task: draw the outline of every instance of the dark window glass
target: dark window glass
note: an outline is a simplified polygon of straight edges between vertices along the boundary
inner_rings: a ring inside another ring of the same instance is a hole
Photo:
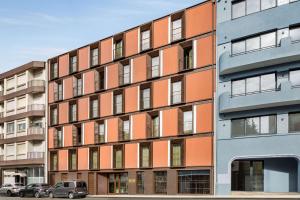
[[[289,132],[296,132],[300,131],[300,113],[290,113],[289,116]]]
[[[171,145],[171,161],[172,167],[179,167],[183,165],[183,145],[182,141],[173,141]]]
[[[193,67],[193,48],[191,45],[190,47],[184,48],[184,69],[192,69]]]
[[[289,74],[289,79],[292,85],[295,86],[300,86],[300,70],[296,70],[294,71],[290,71]]]
[[[114,59],[117,59],[123,57],[123,40],[119,40],[115,42],[114,47]]]
[[[99,159],[98,148],[91,148],[90,151],[90,155],[89,153],[90,159],[90,169],[94,170],[98,169],[99,165]]]
[[[52,171],[56,171],[58,168],[58,160],[57,153],[55,152],[51,152],[50,155],[50,168]]]
[[[150,148],[150,144],[146,143],[140,145],[140,167],[145,168],[150,167],[151,165],[151,160],[150,162],[151,155]]]
[[[166,194],[167,192],[167,172],[165,171],[156,171],[158,172],[154,172],[155,193],[160,194]]]
[[[292,40],[292,41],[296,41],[300,40],[300,27],[295,27],[297,28],[290,28],[290,36]]]
[[[246,2],[244,1],[237,1],[237,2],[232,4],[232,17],[233,19],[236,18],[240,17],[245,16],[246,12]]]
[[[158,129],[160,129],[159,125],[160,127],[159,123],[160,123],[159,115],[156,115],[152,117],[152,137],[159,137],[160,130]]]
[[[70,68],[70,73],[76,72],[77,70],[77,56],[73,56],[71,57],[70,58],[70,67],[69,70]]]
[[[54,63],[52,63],[51,70],[51,79],[57,78],[58,76],[58,63],[56,62]]]
[[[241,42],[236,42],[232,43],[232,53],[233,55],[243,53],[246,51],[246,42],[244,41],[239,41]]]
[[[231,123],[231,129],[232,137],[237,137],[246,135],[245,134],[245,120],[243,119],[239,119],[235,120],[232,120]]]
[[[195,170],[191,171],[179,171],[178,174],[178,193],[195,194],[210,194],[210,172],[206,170],[200,170],[198,171]]]
[[[144,172],[137,172],[137,182],[136,180],[137,192],[139,194],[144,194]]]
[[[77,155],[76,150],[69,150],[69,170],[76,170],[77,168]]]

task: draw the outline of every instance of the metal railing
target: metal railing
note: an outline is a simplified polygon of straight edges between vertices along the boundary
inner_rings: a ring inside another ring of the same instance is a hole
[[[27,154],[27,158],[30,159],[39,159],[44,158],[44,152],[28,152]]]
[[[28,105],[28,111],[44,111],[45,109],[45,105],[43,104],[30,104],[32,105]]]
[[[39,134],[43,135],[45,133],[45,129],[40,127],[29,127],[28,129],[28,133],[26,134],[31,135],[35,135]]]

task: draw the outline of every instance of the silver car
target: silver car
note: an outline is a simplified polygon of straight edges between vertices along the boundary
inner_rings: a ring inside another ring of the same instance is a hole
[[[20,189],[24,188],[24,185],[22,184],[16,183],[14,184],[3,184],[1,188],[0,189],[0,194],[3,195],[11,196],[14,195],[18,195],[18,194],[20,190]]]

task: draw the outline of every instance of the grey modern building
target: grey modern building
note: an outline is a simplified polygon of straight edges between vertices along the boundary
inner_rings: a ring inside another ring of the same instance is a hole
[[[300,192],[300,186],[300,72],[300,1],[290,0],[217,0],[217,91],[216,122],[217,134],[216,143],[217,147],[216,156],[216,195],[226,195],[237,191],[270,192]]]

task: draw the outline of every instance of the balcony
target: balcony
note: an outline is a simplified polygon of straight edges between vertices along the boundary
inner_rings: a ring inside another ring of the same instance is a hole
[[[233,56],[229,51],[224,52],[220,57],[219,64],[220,62],[220,75],[225,75],[238,72],[266,67],[274,65],[282,64],[287,62],[300,61],[300,42],[293,42],[290,37],[282,38],[280,46],[274,47],[275,48],[262,49],[255,51]]]
[[[0,101],[2,101],[18,96],[26,94],[30,94],[41,93],[45,92],[45,81],[43,80],[32,80],[27,82],[27,87],[25,83],[24,86],[25,87],[21,87],[17,90],[12,92],[5,95],[4,95],[3,91],[0,91]]]
[[[238,112],[248,110],[253,110],[265,108],[269,108],[283,106],[288,106],[300,104],[300,87],[293,87],[289,81],[282,83],[279,89],[275,91],[259,93],[251,94],[252,95],[238,96],[232,97],[228,92],[222,94],[219,98],[219,107],[220,113],[226,114],[224,113]]]
[[[0,166],[7,166],[24,165],[33,165],[35,164],[40,165],[44,164],[44,152],[28,152],[24,159],[9,160],[5,160],[3,155],[0,156]]]
[[[25,135],[22,135],[18,136],[12,135],[12,137],[5,138],[4,134],[0,134],[0,145],[2,144],[6,144],[18,142],[31,141],[41,141],[45,140],[45,129],[40,127],[29,127]]]

